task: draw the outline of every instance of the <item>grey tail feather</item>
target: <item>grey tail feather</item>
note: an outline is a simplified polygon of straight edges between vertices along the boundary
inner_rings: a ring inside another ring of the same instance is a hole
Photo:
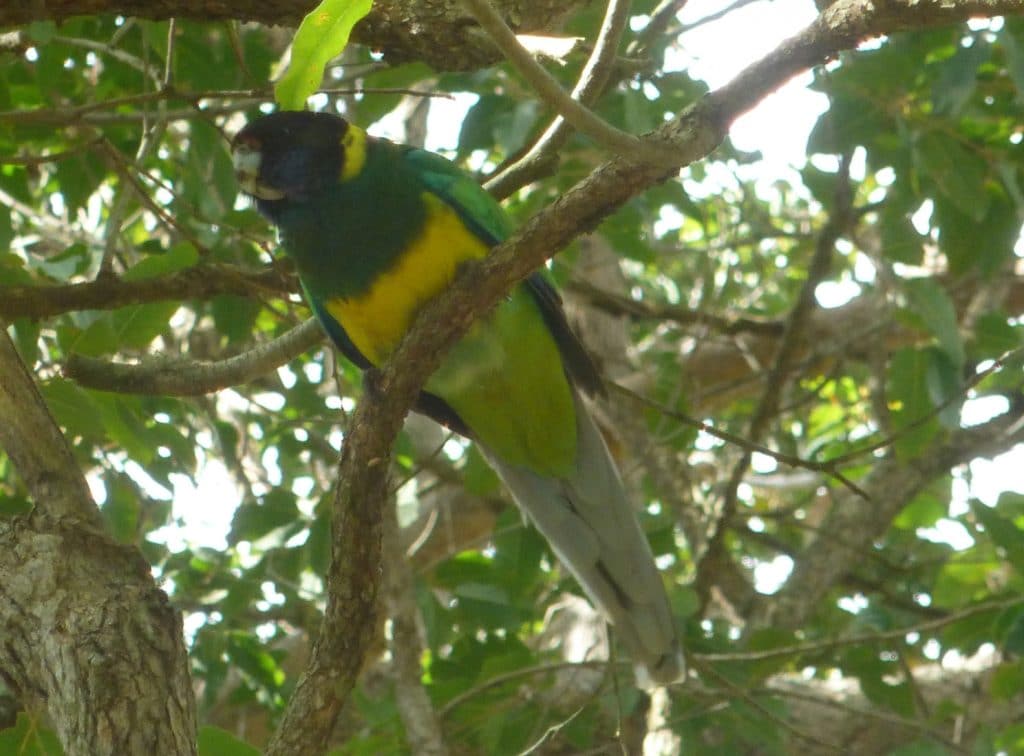
[[[638,685],[645,688],[677,682],[686,675],[681,646],[663,585],[646,538],[627,499],[619,473],[598,430],[579,396],[575,395],[578,449],[576,470],[570,478],[556,479],[543,476],[521,467],[507,464],[481,445],[481,451],[502,478],[522,510],[545,537],[563,564],[571,571],[590,598],[604,613],[634,661]]]

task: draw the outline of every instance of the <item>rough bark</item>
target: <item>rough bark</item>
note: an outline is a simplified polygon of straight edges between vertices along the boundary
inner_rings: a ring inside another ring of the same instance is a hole
[[[179,613],[169,606],[166,595],[154,584],[149,567],[137,550],[114,542],[103,532],[102,521],[70,449],[49,414],[4,328],[0,330],[0,444],[16,468],[35,505],[30,514],[0,520],[0,671],[25,705],[48,716],[69,755],[156,753],[172,756],[195,754],[195,710]]]
[[[463,7],[460,0],[382,0],[374,3],[372,11],[353,31],[355,41],[384,53],[386,60],[392,63],[421,60],[440,70],[462,70],[484,67],[500,60],[499,51]],[[297,26],[303,16],[317,4],[315,0],[244,0],[238,3],[219,0],[47,0],[47,2],[5,3],[0,9],[0,29],[46,20],[61,21],[79,15],[113,14],[151,19],[188,18],[207,21],[226,20],[252,21],[270,25]],[[494,3],[513,29],[522,33],[556,32],[561,22],[584,3],[580,0],[501,0]]]

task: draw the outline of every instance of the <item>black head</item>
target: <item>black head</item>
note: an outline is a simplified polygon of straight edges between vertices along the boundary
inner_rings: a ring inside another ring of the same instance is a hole
[[[283,111],[264,116],[251,122],[238,132],[232,141],[233,162],[237,179],[243,192],[263,201],[302,200],[337,181],[342,172],[345,156],[343,141],[351,129],[347,121],[336,115],[303,111]]]

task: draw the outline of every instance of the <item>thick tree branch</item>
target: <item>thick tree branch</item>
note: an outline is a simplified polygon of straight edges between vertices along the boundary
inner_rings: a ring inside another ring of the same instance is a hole
[[[390,63],[421,59],[442,71],[477,68],[497,62],[501,56],[491,41],[473,24],[458,0],[376,0],[369,16],[357,25],[353,33],[354,40],[373,49],[383,50]],[[316,0],[168,0],[46,0],[46,2],[6,3],[0,5],[0,29],[45,20],[61,21],[72,16],[108,14],[153,19],[181,18],[208,21],[228,20],[253,21],[269,25],[297,26],[305,14],[316,6]],[[560,0],[534,0],[528,3],[500,0],[498,8],[506,18],[515,19],[516,32],[537,33],[554,29],[583,2]]]
[[[179,614],[169,606],[166,595],[155,586],[147,563],[136,549],[114,543],[103,531],[100,516],[74,458],[0,321],[0,442],[24,482],[36,508],[25,517],[0,519],[0,625],[4,632],[0,650],[0,668],[26,705],[47,713],[69,755],[152,753],[187,756],[195,752],[195,708]]]
[[[36,503],[38,513],[54,520],[77,521],[94,530],[102,530],[102,523],[83,476],[61,432],[54,421],[30,374],[23,363],[6,331],[6,324],[0,319],[0,445],[10,458]]]

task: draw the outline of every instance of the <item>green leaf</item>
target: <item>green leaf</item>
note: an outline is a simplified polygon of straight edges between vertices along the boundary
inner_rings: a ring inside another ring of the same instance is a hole
[[[939,408],[938,418],[942,425],[950,429],[958,429],[960,422],[960,412],[963,402],[963,391],[962,366],[954,364],[947,354],[935,348],[925,349],[926,363],[925,382],[929,397],[934,407]]]
[[[14,726],[0,731],[0,753],[21,756],[62,756],[64,751],[59,740],[53,731],[40,725],[36,719],[23,712],[19,712]]]
[[[299,519],[299,512],[293,495],[281,489],[275,489],[266,495],[260,503],[246,502],[238,507],[234,516],[229,542],[234,543],[241,541],[256,541],[278,528],[293,524]]]
[[[69,380],[61,378],[55,378],[40,385],[40,391],[58,423],[72,436],[79,435],[87,437],[94,437],[102,427],[100,410],[88,393]]]
[[[934,86],[932,97],[936,114],[948,116],[959,114],[975,92],[978,82],[978,68],[991,57],[991,48],[979,37],[975,37],[970,47],[958,47],[957,52],[950,58],[937,64],[941,72]]]
[[[979,502],[975,502],[972,510],[979,523],[983,526],[992,541],[1005,552],[1007,560],[1011,563],[1018,572],[1024,575],[1024,532],[1012,521],[1004,517],[994,509]]]
[[[275,84],[275,99],[282,109],[299,110],[304,108],[306,100],[319,87],[326,64],[343,50],[347,44],[353,26],[369,13],[373,0],[323,0],[316,8],[304,17],[292,42],[291,59],[288,67],[281,79]]]
[[[924,327],[935,336],[941,348],[958,369],[964,365],[965,355],[955,308],[952,301],[942,286],[932,278],[916,278],[904,282],[904,288],[907,298],[908,308],[920,318]]]
[[[0,518],[20,516],[29,513],[33,508],[32,504],[28,499],[21,497],[13,497],[0,493]]]
[[[217,330],[226,336],[229,344],[250,339],[254,330],[257,317],[262,307],[261,303],[252,299],[230,295],[221,295],[214,298],[211,303],[211,310]]]
[[[119,346],[134,349],[143,349],[167,328],[170,319],[181,305],[175,301],[164,302],[155,302],[118,308],[111,313],[112,326]]]
[[[198,738],[198,750],[199,756],[259,756],[260,750],[246,743],[223,729],[209,725],[204,725],[199,729]]]
[[[140,504],[137,493],[129,486],[119,481],[115,485],[109,486],[107,499],[102,507],[102,513],[113,536],[122,543],[130,544],[135,543],[139,536]]]
[[[1012,258],[1014,245],[1019,236],[1021,226],[1016,206],[997,188],[993,188],[983,219],[978,219],[964,212],[958,204],[945,198],[941,195],[936,197],[932,223],[939,228],[939,242],[950,263],[951,274],[959,275],[974,269],[988,275],[994,274]]]
[[[934,131],[923,135],[915,146],[916,161],[921,172],[933,182],[940,193],[947,197],[959,211],[977,223],[985,218],[991,199],[985,188],[988,172],[987,162],[975,152],[964,147],[960,141],[940,132]]]
[[[887,756],[950,756],[951,752],[946,748],[934,742],[927,740],[919,740],[912,743],[907,744],[889,752]]]
[[[183,241],[172,246],[166,252],[151,255],[146,257],[126,271],[122,278],[125,281],[135,281],[167,275],[187,268],[196,264],[199,258],[197,250],[191,242]]]
[[[896,352],[890,362],[888,393],[894,428],[899,434],[893,443],[898,457],[905,459],[912,458],[925,448],[938,430],[937,418],[927,416],[935,409],[929,399],[926,374],[930,361],[926,351],[906,348]]]
[[[1024,34],[1020,39],[1014,34],[1015,30],[1019,32],[1021,28],[1020,24],[1011,21],[1007,23],[998,39],[1003,49],[1007,72],[1017,91],[1016,93],[1015,102],[1020,103],[1024,102]]]
[[[990,690],[994,698],[1005,701],[1011,699],[1024,691],[1024,660],[1018,659],[1001,663],[993,674],[990,683]]]
[[[1024,332],[1017,326],[1011,325],[1008,315],[1003,311],[982,313],[975,322],[974,331],[975,340],[973,346],[972,353],[977,353],[982,357],[996,357],[1019,347],[1024,341]]]
[[[995,742],[996,748],[993,752],[1012,754],[1017,754],[1024,753],[1024,724],[1015,724],[1006,728],[996,737]]]
[[[934,526],[937,521],[947,516],[948,512],[948,503],[929,491],[924,491],[916,496],[900,513],[892,522],[895,527],[913,532],[918,528],[926,528]]]

